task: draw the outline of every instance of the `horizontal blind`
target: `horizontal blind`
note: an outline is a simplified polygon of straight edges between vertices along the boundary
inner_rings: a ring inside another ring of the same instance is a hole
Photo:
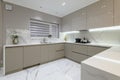
[[[48,37],[48,35],[52,35],[53,38],[58,38],[59,36],[59,25],[57,24],[48,23],[37,21],[39,20],[30,20],[30,33],[31,37]]]
[[[57,24],[52,24],[51,27],[51,34],[53,38],[58,38],[59,36],[59,25]]]
[[[31,37],[47,37],[48,36],[50,32],[49,33],[49,28],[50,28],[48,24],[45,24],[36,22],[32,21],[34,22],[30,22],[30,27]]]

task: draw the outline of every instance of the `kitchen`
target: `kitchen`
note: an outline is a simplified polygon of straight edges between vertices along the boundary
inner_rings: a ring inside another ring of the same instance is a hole
[[[119,0],[83,0],[79,1],[79,0],[73,1],[75,0],[67,1],[68,0],[57,1],[55,0],[51,1],[45,0],[47,1],[39,0],[41,1],[36,0],[36,2],[32,1],[28,1],[20,0],[22,1],[10,0],[0,0],[0,67],[1,67],[0,71],[1,75],[0,80],[15,80],[19,79],[26,80],[37,80],[41,79],[46,80],[86,80],[120,80],[120,72],[119,68],[120,58],[119,60],[120,54],[119,46],[120,44],[120,14],[119,6],[120,2]]]

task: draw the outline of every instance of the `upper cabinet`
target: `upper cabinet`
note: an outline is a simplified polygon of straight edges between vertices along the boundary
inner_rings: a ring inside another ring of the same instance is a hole
[[[84,9],[81,9],[75,12],[64,17],[63,16],[62,23],[62,28],[63,26],[62,30],[65,31],[72,31],[81,30],[85,30],[86,28],[86,8],[82,8]]]
[[[97,28],[106,27],[110,27],[114,25],[114,23],[115,21],[115,25],[119,25],[120,23],[120,12],[119,8],[120,0],[99,0],[99,1],[84,8],[77,11],[62,18],[62,28],[63,32],[66,31],[84,30],[88,29]],[[115,20],[114,20],[114,16],[115,16]],[[115,8],[114,6],[115,4]]]
[[[120,25],[120,0],[114,0],[114,25]]]
[[[71,20],[72,24],[72,30],[75,30],[73,31],[78,30],[86,30],[86,8],[82,8],[84,9],[81,9],[72,14],[73,18],[71,19],[72,21]]]
[[[87,29],[95,28],[104,27],[108,27],[113,26],[113,0],[101,0],[87,7]],[[120,2],[119,0],[116,1],[119,1]]]
[[[72,23],[71,25],[72,21],[70,20],[72,19],[71,15],[68,15],[62,18],[62,31],[64,32],[68,31],[72,31],[72,26],[71,28]]]

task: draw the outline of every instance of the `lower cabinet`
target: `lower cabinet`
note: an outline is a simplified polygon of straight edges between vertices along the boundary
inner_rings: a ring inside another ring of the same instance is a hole
[[[69,44],[65,44],[65,57],[69,58],[70,59],[79,63],[81,63],[81,61],[82,61],[90,57],[91,56],[85,55],[87,52],[87,46],[84,46],[76,44],[72,44],[68,43]]]
[[[71,59],[72,59],[72,45],[74,44],[65,44],[65,57]]]
[[[41,50],[40,59],[40,63],[43,63],[41,64],[54,60],[55,58],[55,56],[54,45],[43,45],[42,47],[41,45]]]
[[[5,74],[7,74],[18,71],[23,69],[23,47],[12,47],[10,48],[6,48],[5,51],[5,57],[4,55],[5,61]]]
[[[41,46],[41,50],[40,61],[41,64],[52,61],[58,59],[65,57],[64,56],[64,44],[53,44],[51,45],[45,45]]]
[[[42,45],[35,45],[31,46],[15,47],[5,47],[4,50],[5,48],[4,57],[5,73],[6,74],[12,73],[23,69],[26,68],[39,64],[41,64],[56,60],[64,57],[65,56],[64,51],[64,44],[46,44]]]
[[[101,47],[91,46],[87,46],[78,44],[74,44],[68,43],[64,44],[60,43],[62,44],[49,44],[28,46],[18,47],[5,47],[4,57],[5,74],[7,74],[21,70],[24,68],[30,67],[38,64],[41,64],[56,60],[62,58],[64,58],[65,57],[70,59],[79,63],[84,60],[98,53],[107,49],[109,48],[105,47]]]
[[[92,46],[88,46],[88,51],[87,55],[93,56],[107,49],[108,49],[108,47],[104,47]]]
[[[97,54],[107,49],[108,49],[108,47],[104,47],[94,46],[90,45],[92,46],[88,45],[90,46],[86,45],[74,44],[70,43],[66,43],[65,46],[65,57],[66,57],[73,60],[74,61],[79,62],[77,63],[81,63],[81,61],[82,61]]]
[[[24,58],[24,68],[32,66],[38,64],[40,64],[40,55],[41,51],[40,53],[41,50],[40,46],[26,46],[28,47],[24,47],[24,56],[23,54]]]
[[[73,52],[72,52],[71,56],[72,55],[71,59],[79,63],[81,63],[81,61],[82,61],[89,58],[91,56],[87,56],[79,53]]]
[[[55,47],[55,52],[56,50],[55,55],[55,59],[59,59],[65,57],[64,46],[66,45],[62,44],[56,44]]]

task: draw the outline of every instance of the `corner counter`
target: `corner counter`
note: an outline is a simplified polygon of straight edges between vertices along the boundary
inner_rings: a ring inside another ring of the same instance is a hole
[[[82,80],[120,80],[120,47],[118,46],[116,47],[111,47],[111,48],[96,55],[84,61],[83,61],[81,65],[82,65]]]

